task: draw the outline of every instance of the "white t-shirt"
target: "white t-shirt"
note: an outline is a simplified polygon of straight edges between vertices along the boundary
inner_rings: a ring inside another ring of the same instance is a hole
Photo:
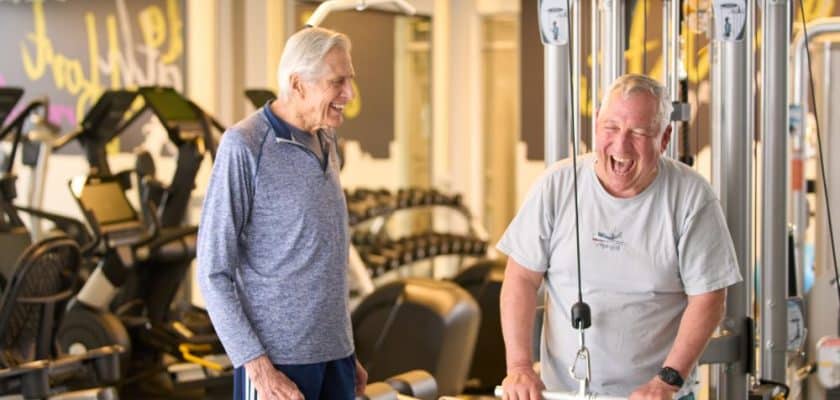
[[[687,300],[687,295],[697,295],[727,287],[741,281],[734,248],[719,201],[704,178],[686,166],[664,157],[659,160],[659,170],[655,179],[643,192],[632,198],[617,198],[606,192],[596,175],[594,153],[578,158],[578,171],[581,259],[583,298],[592,308],[592,325],[586,332],[586,344],[591,354],[592,372],[591,391],[598,394],[626,396],[656,375],[672,347]],[[496,247],[527,269],[545,273],[547,296],[541,348],[541,369],[544,382],[549,390],[577,391],[577,384],[567,372],[579,347],[577,331],[572,328],[569,315],[571,307],[577,300],[577,278],[572,163],[568,158],[549,167],[531,189],[524,203]]]

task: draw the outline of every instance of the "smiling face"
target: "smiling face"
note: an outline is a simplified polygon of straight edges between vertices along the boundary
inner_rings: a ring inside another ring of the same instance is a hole
[[[658,161],[670,139],[670,126],[661,130],[657,115],[657,99],[652,94],[642,91],[635,91],[626,96],[617,89],[610,97],[598,115],[596,123],[596,150],[598,162],[596,166],[596,174],[607,191],[614,196],[624,198],[632,197],[639,194],[652,183],[658,171]]]
[[[349,53],[344,49],[335,47],[326,54],[323,59],[323,64],[320,76],[310,80],[297,79],[293,87],[299,99],[298,118],[302,123],[301,128],[307,131],[313,131],[320,128],[337,128],[344,122],[343,111],[346,104],[352,100],[355,95],[352,84],[355,74]]]

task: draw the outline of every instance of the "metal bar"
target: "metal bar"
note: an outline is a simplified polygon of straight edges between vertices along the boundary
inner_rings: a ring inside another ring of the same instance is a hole
[[[739,362],[743,357],[742,340],[744,336],[729,335],[725,336],[717,337],[709,342],[706,348],[703,352],[698,362],[700,364],[730,364]],[[722,398],[719,394],[717,398]]]
[[[788,49],[790,42],[790,2],[786,0],[765,0],[762,18],[763,25],[762,52],[763,70],[762,123],[763,157],[761,271],[762,296],[760,306],[761,323],[760,340],[761,366],[760,375],[764,380],[785,381],[786,330],[786,293],[787,289],[786,278],[787,242],[786,236],[788,171],[787,160],[787,138],[788,110],[786,102],[788,97]]]
[[[804,66],[807,51],[804,32],[800,31],[793,41],[792,50],[793,65],[791,106],[798,114],[798,124],[793,124],[793,129],[791,133],[792,147],[791,157],[793,163],[804,163],[804,154],[806,143],[805,130],[807,126],[807,117],[810,111],[810,103],[807,99],[809,94],[808,81],[808,74]],[[794,188],[789,197],[791,221],[795,227],[795,249],[790,250],[795,252],[798,269],[798,282],[800,293],[803,293],[802,269],[804,268],[804,256],[805,236],[808,222],[807,195],[804,187],[798,189]],[[808,38],[811,43],[820,36],[830,33],[840,32],[840,18],[835,17],[817,19],[808,23]]]
[[[712,182],[721,202],[733,242],[741,275],[748,277],[753,254],[752,239],[752,200],[751,195],[753,163],[753,127],[751,121],[755,111],[752,101],[754,68],[751,61],[752,55],[754,28],[753,22],[754,6],[745,2],[743,33],[740,37],[722,33],[717,25],[715,29],[712,57],[712,145],[713,149]],[[729,337],[728,342],[737,346],[739,353],[737,358],[718,368],[716,394],[717,399],[747,399],[749,366],[748,359],[749,348],[743,346],[749,334],[747,319],[750,314],[750,294],[751,280],[746,278],[743,282],[729,288],[726,301],[726,314],[721,325],[721,332]],[[704,354],[704,359],[713,359],[711,354]],[[715,15],[715,19],[722,19],[723,15]],[[715,7],[716,12],[722,12],[722,8]]]
[[[624,14],[624,2],[620,0],[603,0],[603,16],[605,20],[603,27],[604,31],[603,40],[604,45],[602,86],[606,90],[614,80],[621,76],[624,72],[625,29]]]
[[[668,88],[670,97],[672,102],[676,102],[680,101],[679,92],[679,59],[680,37],[679,32],[680,4],[680,0],[663,0],[663,53],[665,60],[663,69],[665,78],[664,83]],[[675,160],[679,158],[679,141],[681,137],[680,133],[681,123],[674,120],[671,124],[671,139],[666,151],[666,155]]]
[[[752,187],[752,132],[748,132],[748,121],[755,111],[748,109],[748,94],[751,71],[746,70],[746,60],[749,56],[746,40],[721,43],[721,64],[722,72],[720,90],[720,95],[724,100],[723,107],[717,111],[721,113],[722,132],[721,143],[721,172],[720,176],[723,190],[720,195],[742,276],[747,276],[746,267],[751,264],[752,246],[752,207],[751,190],[744,189]],[[730,330],[728,326],[729,320],[738,321],[744,318],[748,309],[744,287],[744,282],[729,289],[727,300],[727,315],[724,321],[724,327]]]
[[[662,45],[662,82],[668,85],[670,74],[670,59],[671,53],[669,49],[671,45],[670,26],[671,22],[670,13],[670,7],[673,0],[662,0],[662,22],[661,31],[662,39],[661,37]]]
[[[731,235],[734,243],[740,269],[742,276],[749,277],[747,272],[752,262],[752,191],[744,188],[752,188],[752,158],[753,132],[748,130],[749,121],[756,110],[748,108],[752,90],[751,77],[755,72],[747,69],[747,60],[752,57],[752,8],[748,4],[746,32],[742,41],[720,41],[722,71],[720,88],[723,100],[721,115],[722,130],[721,149],[722,164],[720,178],[724,181],[722,187],[726,189],[720,194]],[[746,335],[742,321],[748,316],[749,278],[745,281],[729,288],[726,307],[727,313],[722,325],[724,329],[736,335]],[[747,398],[747,380],[748,366],[743,358],[738,362],[730,364],[725,370],[725,377],[721,381],[719,398],[725,399]]]
[[[590,118],[591,122],[590,150],[596,149],[596,128],[597,112],[600,107],[599,83],[601,66],[599,54],[600,52],[600,31],[601,27],[600,18],[600,0],[595,0],[590,4],[591,10],[590,18],[591,28],[591,55],[592,59],[591,68],[591,98],[592,110]]]
[[[363,11],[369,6],[373,6],[383,4],[391,4],[397,7],[399,11],[405,14],[412,15],[416,13],[416,9],[409,3],[404,0],[328,0],[320,4],[306,22],[306,26],[318,26],[325,19],[327,15],[334,11],[349,10],[354,9],[359,11]]]
[[[580,0],[573,0],[571,3],[571,18],[572,34],[571,41],[572,45],[571,50],[572,80],[571,84],[573,89],[574,95],[572,99],[572,119],[575,130],[574,147],[579,155],[581,151],[581,133],[581,110],[580,106],[581,92],[581,67],[582,63],[581,44],[581,4]]]
[[[36,165],[31,171],[29,193],[28,201],[30,206],[37,209],[43,209],[43,203],[47,174],[47,167],[52,152],[51,143],[43,142],[38,145],[39,149],[39,153]],[[39,241],[43,236],[41,218],[33,213],[30,220],[30,228],[32,237]]]
[[[569,45],[558,46],[544,46],[545,105],[544,109],[545,137],[545,164],[549,165],[570,155],[569,143],[570,123],[570,103],[567,99],[569,84],[569,63],[563,61],[569,59]]]
[[[756,200],[752,197],[754,194],[753,187],[757,187],[757,182],[754,182],[756,167],[754,157],[756,149],[756,134],[755,117],[757,110],[755,103],[755,77],[757,73],[757,69],[755,65],[755,35],[756,31],[755,20],[756,6],[748,0],[747,5],[747,15],[744,38],[747,56],[745,61],[746,69],[746,101],[747,105],[746,124],[746,133],[749,137],[749,146],[746,157],[750,159],[749,181],[749,188],[750,196],[749,200],[750,244],[750,251],[746,258],[747,264],[740,269],[747,272],[741,277],[755,277],[755,266],[756,250],[754,246],[756,232],[752,231],[756,219],[754,207]],[[746,303],[745,315],[751,319],[748,328],[751,332],[745,333],[751,335],[755,330],[753,323],[755,317],[753,301],[755,286],[755,281],[751,278],[749,284],[744,284],[744,296]],[[746,368],[746,373],[750,374],[754,372],[754,366],[749,364]],[[747,341],[750,345],[754,344],[754,339],[750,336]],[[753,359],[754,351],[751,347],[749,359]]]
[[[588,394],[584,396],[581,396],[577,393],[542,391],[542,398],[546,400],[626,400],[626,397],[604,396],[594,394]],[[501,386],[497,386],[493,394],[497,397],[503,397],[504,392]]]

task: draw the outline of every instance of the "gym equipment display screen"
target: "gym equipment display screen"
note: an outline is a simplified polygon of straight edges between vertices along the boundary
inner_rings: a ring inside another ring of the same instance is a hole
[[[149,104],[162,119],[173,122],[180,121],[196,121],[200,119],[194,110],[186,100],[173,89],[168,88],[141,88],[140,93]]]
[[[15,105],[23,95],[23,90],[16,88],[0,88],[0,126],[13,109]]]
[[[99,225],[103,227],[110,225],[138,220],[138,216],[126,197],[118,181],[90,181],[85,183],[80,192],[72,191],[85,209],[91,212]]]
[[[124,90],[110,90],[103,93],[94,105],[87,113],[81,125],[88,129],[98,129],[101,140],[108,141],[118,134],[117,128],[124,119],[125,114],[127,113],[137,95],[136,92]]]

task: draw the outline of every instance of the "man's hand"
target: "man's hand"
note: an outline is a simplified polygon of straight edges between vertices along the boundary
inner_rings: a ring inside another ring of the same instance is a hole
[[[658,377],[655,377],[648,382],[634,391],[629,398],[629,400],[672,400],[679,389],[666,383]]]
[[[502,385],[504,393],[503,400],[538,400],[542,399],[541,393],[545,388],[544,384],[534,370],[528,366],[513,370],[509,370],[507,375],[503,380]]]
[[[276,369],[265,354],[245,364],[245,368],[249,378],[256,387],[259,399],[264,400],[304,400],[304,397],[294,382],[293,382],[281,372]]]
[[[368,373],[367,372],[357,359],[355,361],[355,368],[356,390],[355,394],[358,396],[363,396],[368,377]]]

